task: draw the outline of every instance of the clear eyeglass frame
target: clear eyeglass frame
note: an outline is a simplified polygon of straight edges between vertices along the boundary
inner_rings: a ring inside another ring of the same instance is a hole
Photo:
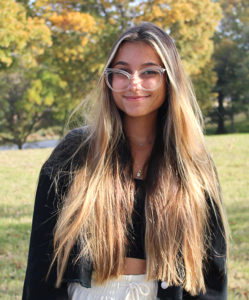
[[[136,76],[138,76],[147,70],[155,70],[159,72],[160,74],[160,80],[158,84],[155,88],[151,89],[147,89],[143,87],[140,84],[141,89],[147,91],[153,91],[157,89],[161,85],[162,79],[162,74],[167,70],[159,66],[157,67],[152,67],[143,69],[136,73],[138,74],[134,75],[133,75],[123,70],[112,68],[107,68],[104,70],[104,74],[105,78],[107,84],[110,89],[116,92],[122,92],[129,89],[132,79]],[[108,80],[108,76],[110,72],[111,73],[114,72],[120,73],[127,76],[129,79],[129,83],[127,87],[125,89],[121,90],[117,90],[113,88],[110,84]]]

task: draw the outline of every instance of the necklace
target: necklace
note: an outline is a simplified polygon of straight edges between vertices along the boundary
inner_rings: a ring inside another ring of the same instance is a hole
[[[136,175],[138,177],[142,177],[142,172],[139,166],[136,161],[137,160],[134,160],[136,165],[137,165],[138,169],[138,171]]]
[[[154,144],[154,142],[142,143],[141,143],[137,141],[135,142],[130,139],[130,142],[141,147],[145,145],[152,144]]]

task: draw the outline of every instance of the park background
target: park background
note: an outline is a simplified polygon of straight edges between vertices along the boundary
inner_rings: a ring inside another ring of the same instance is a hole
[[[131,25],[144,21],[150,21],[164,29],[173,38],[181,57],[187,73],[193,81],[198,101],[204,116],[206,137],[210,152],[216,164],[223,191],[223,197],[228,216],[231,232],[228,293],[230,299],[249,299],[249,206],[248,202],[249,162],[249,0],[136,0],[132,1],[120,0],[57,0],[0,0],[0,146],[10,147],[15,144],[21,150],[24,143],[61,138],[65,132],[65,125],[71,112],[95,87],[104,67],[105,60],[112,45],[121,32]],[[10,299],[21,299],[22,288],[25,272],[35,192],[39,171],[43,163],[48,157],[53,149],[31,149],[22,151],[16,150],[0,151],[0,215],[0,298],[5,300]],[[82,115],[78,115],[70,120],[69,128],[75,127],[78,119],[83,122]]]

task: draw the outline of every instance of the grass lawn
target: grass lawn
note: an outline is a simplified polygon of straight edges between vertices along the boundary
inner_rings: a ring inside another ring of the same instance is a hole
[[[1,167],[0,172],[0,193],[1,197],[0,206],[0,294],[0,299],[6,300],[21,299],[22,289],[25,272],[31,224],[34,199],[37,179],[41,165],[51,153],[51,149],[37,149],[33,150],[26,150],[0,151],[0,163]],[[208,136],[207,140],[211,154],[216,164],[220,178],[223,190],[224,201],[227,211],[233,240],[230,247],[229,274],[229,300],[244,299],[249,299],[249,192],[248,188],[249,184],[249,134],[238,134],[234,135],[214,136]]]

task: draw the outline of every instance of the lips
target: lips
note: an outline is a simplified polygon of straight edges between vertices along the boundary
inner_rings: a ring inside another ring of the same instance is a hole
[[[131,101],[136,101],[145,99],[151,96],[146,96],[142,95],[140,96],[123,96],[126,100]]]

